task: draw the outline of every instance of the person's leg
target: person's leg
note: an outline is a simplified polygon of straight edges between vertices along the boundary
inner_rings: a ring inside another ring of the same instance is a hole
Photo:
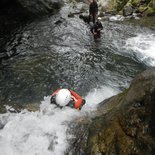
[[[89,23],[90,21],[91,23],[91,19],[92,15],[90,13],[88,20],[88,25]]]
[[[95,40],[99,37],[98,36],[97,34],[94,34],[94,38]]]
[[[99,30],[98,32],[97,35],[98,33],[98,38],[102,37],[101,36],[101,32]]]
[[[90,30],[93,35],[93,30],[94,28],[92,26]]]
[[[93,22],[95,25],[96,18],[96,14],[94,12],[93,14]]]

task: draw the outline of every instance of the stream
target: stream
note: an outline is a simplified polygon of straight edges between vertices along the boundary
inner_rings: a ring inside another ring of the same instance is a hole
[[[67,134],[67,129],[69,122],[86,115],[91,115],[97,104],[106,99],[128,88],[132,80],[137,74],[150,67],[155,66],[155,29],[145,22],[148,20],[155,24],[155,19],[149,18],[144,22],[140,19],[133,20],[117,21],[102,20],[103,28],[100,40],[94,41],[93,37],[90,31],[89,25],[87,24],[76,15],[72,18],[68,17],[69,12],[74,12],[79,11],[83,4],[79,3],[79,5],[75,8],[69,5],[65,6],[55,15],[37,20],[20,28],[13,33],[12,37],[5,47],[9,55],[15,50],[16,55],[2,62],[3,67],[0,71],[0,102],[4,104],[40,104],[40,110],[35,112],[30,112],[24,109],[19,113],[12,113],[8,112],[4,114],[0,114],[0,151],[5,155],[63,155],[68,147],[67,139],[71,138],[73,135]],[[67,88],[72,89],[79,93],[82,97],[86,99],[86,103],[81,111],[69,108],[59,109],[50,104],[50,94],[58,88]]]

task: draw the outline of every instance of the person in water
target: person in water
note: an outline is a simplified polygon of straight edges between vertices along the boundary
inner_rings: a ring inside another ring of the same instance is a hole
[[[59,107],[61,108],[65,106],[69,106],[69,107],[81,110],[82,106],[85,104],[85,100],[83,99],[82,98],[82,97],[72,90],[64,89],[59,89],[55,91],[51,96],[51,104],[55,104]]]
[[[89,6],[89,21],[90,21],[92,17],[93,23],[95,23],[97,15],[98,15],[98,5],[96,1],[97,0],[92,0],[92,1]]]
[[[98,16],[96,23],[92,26],[91,31],[94,37],[94,39],[100,38],[101,36],[101,31],[103,28],[101,21],[100,22],[101,18],[99,17]]]

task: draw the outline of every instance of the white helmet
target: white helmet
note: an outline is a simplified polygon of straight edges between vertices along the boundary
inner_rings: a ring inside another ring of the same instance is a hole
[[[55,100],[58,105],[62,106],[66,106],[69,102],[71,99],[71,94],[69,90],[67,89],[63,89],[59,90],[59,91],[56,95],[56,96]]]
[[[99,17],[96,19],[100,20],[103,18]]]

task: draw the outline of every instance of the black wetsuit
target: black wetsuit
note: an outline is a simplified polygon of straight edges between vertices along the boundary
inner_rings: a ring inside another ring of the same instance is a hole
[[[102,23],[99,21],[97,21],[91,29],[92,34],[93,32],[94,38],[95,39],[100,38],[101,34],[101,30],[103,29]]]
[[[90,3],[89,10],[89,21],[92,15],[93,21],[93,23],[95,23],[96,17],[98,13],[98,5],[96,1],[94,1]]]

